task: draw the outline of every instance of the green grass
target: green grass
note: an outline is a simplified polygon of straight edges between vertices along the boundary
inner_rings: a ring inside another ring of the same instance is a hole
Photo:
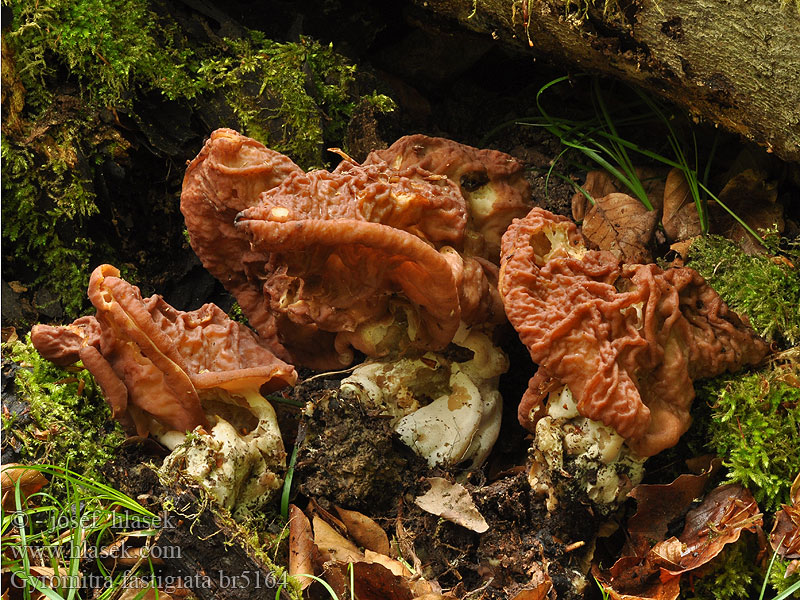
[[[542,127],[559,139],[564,148],[552,162],[547,174],[547,182],[553,173],[571,183],[591,200],[585,190],[563,175],[557,173],[556,166],[570,152],[577,151],[594,164],[614,176],[648,210],[653,210],[653,206],[636,171],[634,156],[638,156],[640,161],[658,164],[678,169],[686,179],[700,222],[702,232],[707,233],[709,229],[708,201],[713,200],[755,238],[761,241],[761,236],[746,224],[709,189],[708,182],[716,149],[716,141],[709,151],[701,174],[697,140],[693,129],[689,128],[688,138],[677,125],[681,119],[667,107],[637,88],[625,86],[619,87],[603,83],[596,77],[592,77],[591,88],[593,114],[583,118],[570,118],[554,115],[544,104],[554,88],[572,80],[573,76],[562,76],[548,82],[539,89],[535,97],[538,114],[534,117],[514,119],[499,126],[485,136],[484,142],[509,126],[517,125]],[[643,130],[664,132],[662,142],[670,149],[668,153],[659,152],[634,141],[632,135]]]
[[[81,475],[64,467],[52,465],[19,466],[20,468],[37,470],[51,479],[50,487],[66,491],[65,495],[52,493],[47,488],[24,499],[18,481],[14,489],[14,506],[12,511],[2,510],[2,570],[12,573],[21,585],[21,597],[25,600],[35,597],[35,591],[52,600],[80,600],[82,559],[91,554],[96,557],[95,563],[102,581],[108,585],[96,599],[107,600],[116,595],[125,582],[125,573],[109,571],[100,559],[100,549],[121,536],[144,537],[148,545],[157,532],[160,519],[135,500],[108,486]],[[41,581],[36,570],[37,566],[52,569],[53,577]],[[153,568],[149,558],[144,558],[130,572],[136,572],[140,567]],[[122,526],[133,523],[137,525],[132,528]],[[143,589],[141,597],[148,591]]]

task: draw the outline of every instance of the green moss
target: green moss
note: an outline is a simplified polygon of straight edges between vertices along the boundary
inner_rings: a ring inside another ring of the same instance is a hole
[[[354,90],[356,68],[335,52],[331,46],[325,46],[306,37],[295,43],[281,43],[266,39],[260,32],[251,31],[248,39],[224,39],[229,53],[202,60],[197,73],[211,90],[224,90],[227,101],[239,120],[242,132],[291,157],[303,167],[322,166],[324,143],[330,140],[341,140],[351,113],[359,97]],[[383,108],[392,110],[391,100],[372,94]]]
[[[709,446],[714,453],[723,458],[723,463],[728,469],[728,480],[740,483],[752,491],[760,509],[773,512],[783,503],[787,503],[791,483],[800,470],[800,454],[786,450],[800,448],[800,363],[796,355],[777,360],[760,372],[724,376],[704,382],[698,386],[698,398],[710,405],[712,414],[708,424]]]
[[[720,295],[732,309],[748,316],[754,329],[767,340],[782,342],[790,346],[800,344],[800,273],[797,268],[766,256],[745,254],[734,242],[718,236],[709,235],[698,239],[692,244],[687,265],[698,271]]]
[[[322,166],[325,144],[340,145],[352,109],[362,96],[355,86],[355,67],[330,47],[306,38],[294,43],[272,42],[256,31],[242,38],[191,42],[171,16],[159,13],[157,0],[5,0],[13,17],[3,36],[3,214],[6,255],[13,254],[6,277],[21,277],[17,272],[34,273],[23,282],[38,287],[47,285],[64,300],[66,314],[76,317],[86,305],[85,291],[90,265],[102,261],[122,263],[111,247],[98,248],[89,224],[101,212],[94,186],[97,168],[110,158],[123,164],[131,148],[117,130],[119,114],[132,114],[137,99],[158,95],[181,104],[188,113],[207,103],[227,105],[230,116],[220,115],[222,125],[235,128],[288,155],[303,167]],[[390,99],[371,93],[366,96],[385,111],[393,109]]]
[[[737,600],[757,597],[756,585],[760,586],[764,575],[757,566],[755,544],[749,544],[750,539],[744,538],[726,547],[712,562],[708,572],[697,578],[692,578],[690,573],[691,585],[682,585],[682,591],[680,596],[681,600]]]
[[[95,481],[104,481],[99,469],[114,456],[115,449],[126,438],[119,425],[111,419],[110,412],[101,392],[88,371],[81,369],[61,369],[40,356],[33,347],[28,336],[25,342],[17,341],[5,346],[3,352],[20,365],[15,377],[16,396],[29,407],[30,423],[21,428],[15,417],[4,416],[3,428],[6,435],[14,435],[18,441],[24,462],[53,464],[67,467]]]

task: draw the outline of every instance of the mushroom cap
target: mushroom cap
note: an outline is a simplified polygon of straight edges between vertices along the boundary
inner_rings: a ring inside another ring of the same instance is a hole
[[[457,330],[460,319],[459,297],[449,262],[442,254],[416,236],[381,224],[349,219],[326,220],[300,219],[293,221],[251,220],[244,214],[236,225],[247,231],[257,249],[274,253],[271,257],[272,268],[262,287],[272,310],[279,315],[277,322],[288,334],[281,340],[299,363],[342,367],[352,362],[352,354],[346,349],[349,344],[366,352],[374,351],[374,346],[360,327],[382,321],[391,311],[390,303],[394,303],[397,313],[407,308],[420,323],[411,341],[411,346],[440,349],[447,345]],[[316,355],[310,355],[302,340],[319,330],[335,332],[336,336],[325,348],[320,339]],[[288,335],[300,329],[300,345]],[[406,300],[396,300],[400,294]]]
[[[79,360],[81,349],[90,346],[99,346],[100,340],[100,325],[93,316],[85,316],[77,319],[69,326],[54,326],[43,324],[34,325],[31,331],[31,340],[34,346],[41,355],[58,366],[64,367],[73,364]]]
[[[578,411],[584,416],[611,426],[642,456],[650,456],[675,444],[690,425],[689,411],[694,395],[692,379],[715,375],[763,360],[769,347],[728,307],[694,270],[686,268],[663,270],[655,265],[620,265],[608,251],[585,251],[580,233],[574,223],[536,207],[524,219],[516,220],[504,235],[499,286],[507,316],[535,361],[547,374],[533,378],[523,401],[528,416],[536,407],[550,377],[568,386],[578,403]]]
[[[465,201],[451,181],[413,166],[398,173],[383,163],[361,166],[346,162],[332,172],[320,171],[290,176],[279,186],[262,194],[260,204],[239,214],[236,227],[248,235],[253,251],[269,256],[261,289],[275,321],[281,344],[288,348],[293,361],[317,368],[340,368],[353,360],[351,346],[373,357],[404,349],[437,350],[449,344],[463,317],[470,323],[495,323],[505,319],[495,285],[497,268],[487,260],[461,255],[468,220]]]
[[[271,150],[254,140],[229,129],[215,130],[199,154],[189,165],[184,177],[181,198],[181,208],[189,234],[191,246],[207,270],[222,283],[229,292],[236,297],[252,325],[271,345],[272,350],[280,355],[285,353],[277,342],[273,317],[264,307],[259,287],[257,283],[267,259],[264,255],[252,251],[248,239],[234,228],[236,213],[256,204],[261,193],[278,185],[292,174],[302,174],[302,170],[287,157]]]
[[[498,263],[501,236],[514,217],[524,217],[530,208],[530,186],[525,178],[523,165],[510,155],[495,150],[479,149],[447,139],[416,134],[400,138],[387,149],[372,151],[363,164],[368,165],[384,162],[394,169],[400,171],[412,168],[420,168],[438,175],[443,175],[456,184],[467,202],[470,216],[470,229],[478,234],[483,244],[482,252],[474,252]]]
[[[64,360],[76,357],[75,346],[82,344],[76,354],[97,380],[116,418],[129,430],[145,436],[154,419],[169,430],[188,431],[199,425],[208,426],[198,393],[242,396],[246,406],[253,394],[272,391],[295,383],[297,377],[294,368],[275,357],[264,342],[246,327],[229,319],[223,311],[211,303],[189,312],[176,310],[157,295],[143,299],[138,288],[121,279],[119,271],[111,265],[99,265],[90,278],[89,297],[97,311],[96,317],[83,317],[71,325],[60,328],[40,328],[33,342],[45,352]],[[60,346],[53,341],[62,340]]]

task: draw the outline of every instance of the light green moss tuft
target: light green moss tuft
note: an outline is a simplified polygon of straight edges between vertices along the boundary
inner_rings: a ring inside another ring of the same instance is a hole
[[[33,347],[29,336],[24,342],[16,341],[4,346],[4,353],[19,365],[15,378],[16,397],[28,406],[31,422],[23,427],[19,416],[2,416],[5,435],[15,436],[24,462],[53,464],[67,467],[95,481],[104,481],[100,468],[113,457],[116,449],[126,436],[117,422],[111,419],[110,411],[98,387],[88,371],[78,368],[61,369],[40,356]]]
[[[704,382],[698,386],[698,398],[710,405],[712,413],[708,424],[709,446],[716,455],[723,457],[723,463],[728,469],[728,480],[740,483],[752,491],[760,508],[765,511],[776,511],[782,503],[787,503],[791,483],[800,470],[800,453],[785,451],[791,448],[800,448],[800,362],[796,351],[784,354],[783,360],[774,359],[770,366],[758,372],[724,376]]]
[[[698,271],[733,310],[748,316],[754,329],[768,341],[784,342],[789,346],[798,345],[800,340],[800,272],[797,268],[780,260],[760,255],[746,255],[734,242],[718,236],[708,235],[697,239],[691,246],[687,265]]]

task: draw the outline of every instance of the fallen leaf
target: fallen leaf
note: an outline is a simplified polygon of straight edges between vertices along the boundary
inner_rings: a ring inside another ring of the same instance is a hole
[[[374,520],[359,512],[345,509],[335,506],[336,510],[345,526],[349,535],[363,547],[368,549],[374,552],[386,555],[390,554],[390,546],[387,534]]]
[[[2,472],[0,475],[0,486],[3,490],[2,497],[2,505],[5,510],[12,510],[16,507],[15,494],[15,489],[18,482],[20,488],[21,498],[24,501],[29,496],[41,490],[45,485],[49,483],[47,479],[39,470],[15,463],[9,463],[2,466]]]
[[[610,251],[622,261],[628,263],[652,263],[652,256],[648,247],[652,239],[659,217],[658,211],[648,211],[638,200],[624,193],[612,193],[595,201],[594,205],[587,213],[583,223],[582,232],[589,241],[601,249]]]
[[[360,551],[353,543],[342,536],[330,525],[318,515],[314,515],[313,520],[314,542],[320,553],[322,560],[327,562],[331,560],[344,563],[361,561],[364,557]]]
[[[593,566],[593,575],[611,600],[675,600],[680,595],[680,577],[669,577],[662,581],[659,569],[651,563],[638,557],[629,556],[619,559],[607,573]]]
[[[354,588],[355,596],[360,600],[411,600],[414,596],[408,581],[404,578],[393,574],[389,569],[378,563],[359,562],[353,565],[354,575]]]
[[[674,554],[675,544],[671,543],[671,550],[666,550],[671,559],[679,567],[667,569],[669,573],[675,575],[695,569],[711,560],[721,552],[724,546],[738,540],[742,531],[754,531],[763,524],[762,516],[751,493],[738,484],[728,484],[716,488],[707,495],[699,507],[687,513],[685,527],[679,538],[683,546],[678,556]],[[671,541],[667,540],[655,545],[652,552],[658,555]]]
[[[668,174],[665,182],[662,216],[662,224],[667,237],[672,241],[683,241],[701,234],[702,232],[700,217],[690,191],[690,187],[682,171],[674,167]]]
[[[586,176],[586,180],[582,187],[594,200],[619,191],[618,187],[615,185],[613,177],[605,171],[589,171]],[[572,215],[574,220],[579,222],[584,220],[587,210],[588,198],[579,190],[572,196]]]
[[[366,562],[380,564],[391,571],[395,575],[405,577],[409,577],[413,574],[404,564],[397,560],[393,559],[386,555],[365,549],[364,553]]]
[[[2,341],[2,343],[12,343],[16,342],[19,338],[15,327],[11,326],[6,327],[2,327],[0,330],[0,338]]]
[[[719,201],[732,211],[752,229],[756,232],[776,228],[780,234],[786,226],[783,218],[783,207],[777,201],[777,185],[767,182],[765,173],[756,169],[747,169],[731,177],[718,195]],[[720,206],[710,201],[709,209],[714,219],[717,232],[738,242],[744,251],[752,254],[763,251],[763,246]]]
[[[709,477],[722,463],[716,458],[707,469],[699,475],[686,474],[681,475],[669,484],[639,484],[628,495],[637,500],[637,512],[627,521],[628,541],[622,553],[623,556],[629,555],[644,556],[650,549],[654,543],[664,540],[670,522],[683,515],[697,498],[701,497]]]
[[[314,581],[309,577],[302,576],[315,574],[314,564],[317,560],[317,550],[314,541],[310,522],[303,512],[296,505],[289,505],[289,558],[288,562],[289,574],[298,578],[303,590]]]
[[[783,558],[796,559],[800,558],[800,474],[797,475],[790,489],[791,505],[782,505],[781,510],[777,512],[774,525],[769,538],[772,549]]]
[[[461,484],[450,482],[443,478],[435,477],[425,478],[431,486],[430,490],[421,496],[415,497],[415,504],[427,512],[441,517],[478,533],[482,533],[488,530],[489,526],[474,504],[467,490]]]

